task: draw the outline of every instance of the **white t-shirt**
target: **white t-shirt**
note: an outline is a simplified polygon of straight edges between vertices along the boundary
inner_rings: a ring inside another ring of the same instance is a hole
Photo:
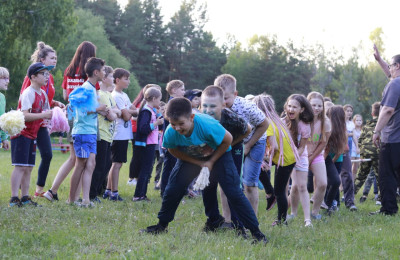
[[[354,121],[349,120],[347,121],[346,122],[346,128],[348,133],[352,133],[355,128],[355,126],[353,122]]]
[[[117,118],[116,123],[115,130],[113,136],[113,140],[128,140],[133,139],[132,127],[131,120],[125,121],[121,118]],[[127,94],[123,92],[118,92],[114,90],[112,93],[112,96],[114,99],[119,110],[120,109],[121,110],[130,108],[132,104]]]

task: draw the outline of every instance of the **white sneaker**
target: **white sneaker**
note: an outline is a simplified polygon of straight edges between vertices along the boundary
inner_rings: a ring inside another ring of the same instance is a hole
[[[381,205],[381,202],[377,200],[375,204],[377,205]]]
[[[313,227],[313,226],[310,219],[307,219],[303,222],[305,223],[305,227]]]
[[[127,185],[134,186],[137,184],[137,180],[135,179],[131,179],[133,180],[128,180]]]
[[[328,209],[329,208],[324,201],[323,201],[320,207],[324,209]]]

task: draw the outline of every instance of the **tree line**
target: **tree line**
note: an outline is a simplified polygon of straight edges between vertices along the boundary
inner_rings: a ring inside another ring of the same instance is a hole
[[[85,40],[93,42],[97,47],[97,56],[104,59],[109,66],[125,68],[133,72],[128,94],[132,100],[143,86],[149,83],[154,83],[164,87],[171,79],[182,79],[187,89],[202,88],[212,84],[215,77],[222,73],[231,73],[237,78],[239,95],[267,93],[273,96],[277,105],[277,110],[281,111],[286,98],[293,93],[305,94],[314,90],[332,98],[333,102],[340,104],[351,103],[355,108],[355,112],[368,116],[371,103],[380,100],[382,91],[387,81],[377,64],[371,59],[365,64],[359,63],[361,50],[360,46],[354,47],[351,57],[345,58],[335,50],[328,51],[322,45],[308,46],[296,46],[290,41],[285,44],[280,44],[276,35],[254,35],[245,46],[232,36],[222,46],[218,46],[212,34],[204,29],[208,21],[206,5],[195,0],[183,0],[180,7],[168,21],[164,20],[158,0],[130,0],[123,11],[116,0],[24,0],[16,1],[0,0],[1,7],[0,14],[0,30],[3,34],[0,38],[0,65],[9,68],[11,76],[9,89],[6,94],[8,109],[16,107],[21,84],[30,63],[29,58],[36,46],[36,41],[43,41],[56,49],[58,58],[57,68],[53,72],[56,88],[56,99],[62,100],[61,84],[64,72],[78,45]],[[382,29],[378,28],[371,32],[370,38],[383,53]]]

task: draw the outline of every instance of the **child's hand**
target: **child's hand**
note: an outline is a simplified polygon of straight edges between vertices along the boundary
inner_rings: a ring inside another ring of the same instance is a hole
[[[98,111],[102,111],[106,112],[107,110],[107,106],[104,104],[100,104],[96,110]]]
[[[156,120],[155,125],[162,125],[164,123],[164,119],[160,117],[161,118],[159,118]]]
[[[52,110],[48,110],[44,112],[42,112],[43,114],[43,119],[51,119],[52,117]]]
[[[207,167],[211,173],[213,166],[214,163],[210,161],[206,161],[206,163],[205,161],[201,167]]]
[[[7,151],[9,148],[9,144],[8,140],[3,140],[2,143],[3,149]]]

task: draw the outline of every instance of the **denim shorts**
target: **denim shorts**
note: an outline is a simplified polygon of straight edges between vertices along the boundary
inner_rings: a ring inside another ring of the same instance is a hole
[[[72,136],[73,138],[73,143],[76,155],[76,157],[81,158],[89,158],[90,154],[90,153],[97,154],[97,135],[95,134],[76,134]]]
[[[301,155],[299,159],[301,159],[297,162],[296,163],[295,167],[296,171],[299,171],[308,172],[309,168],[309,163],[308,158],[309,157]]]
[[[244,160],[243,167],[243,184],[244,184],[249,187],[258,187],[259,177],[261,169],[261,165],[264,157],[266,145],[266,140],[264,139],[265,140],[260,140],[256,142],[247,155]]]

